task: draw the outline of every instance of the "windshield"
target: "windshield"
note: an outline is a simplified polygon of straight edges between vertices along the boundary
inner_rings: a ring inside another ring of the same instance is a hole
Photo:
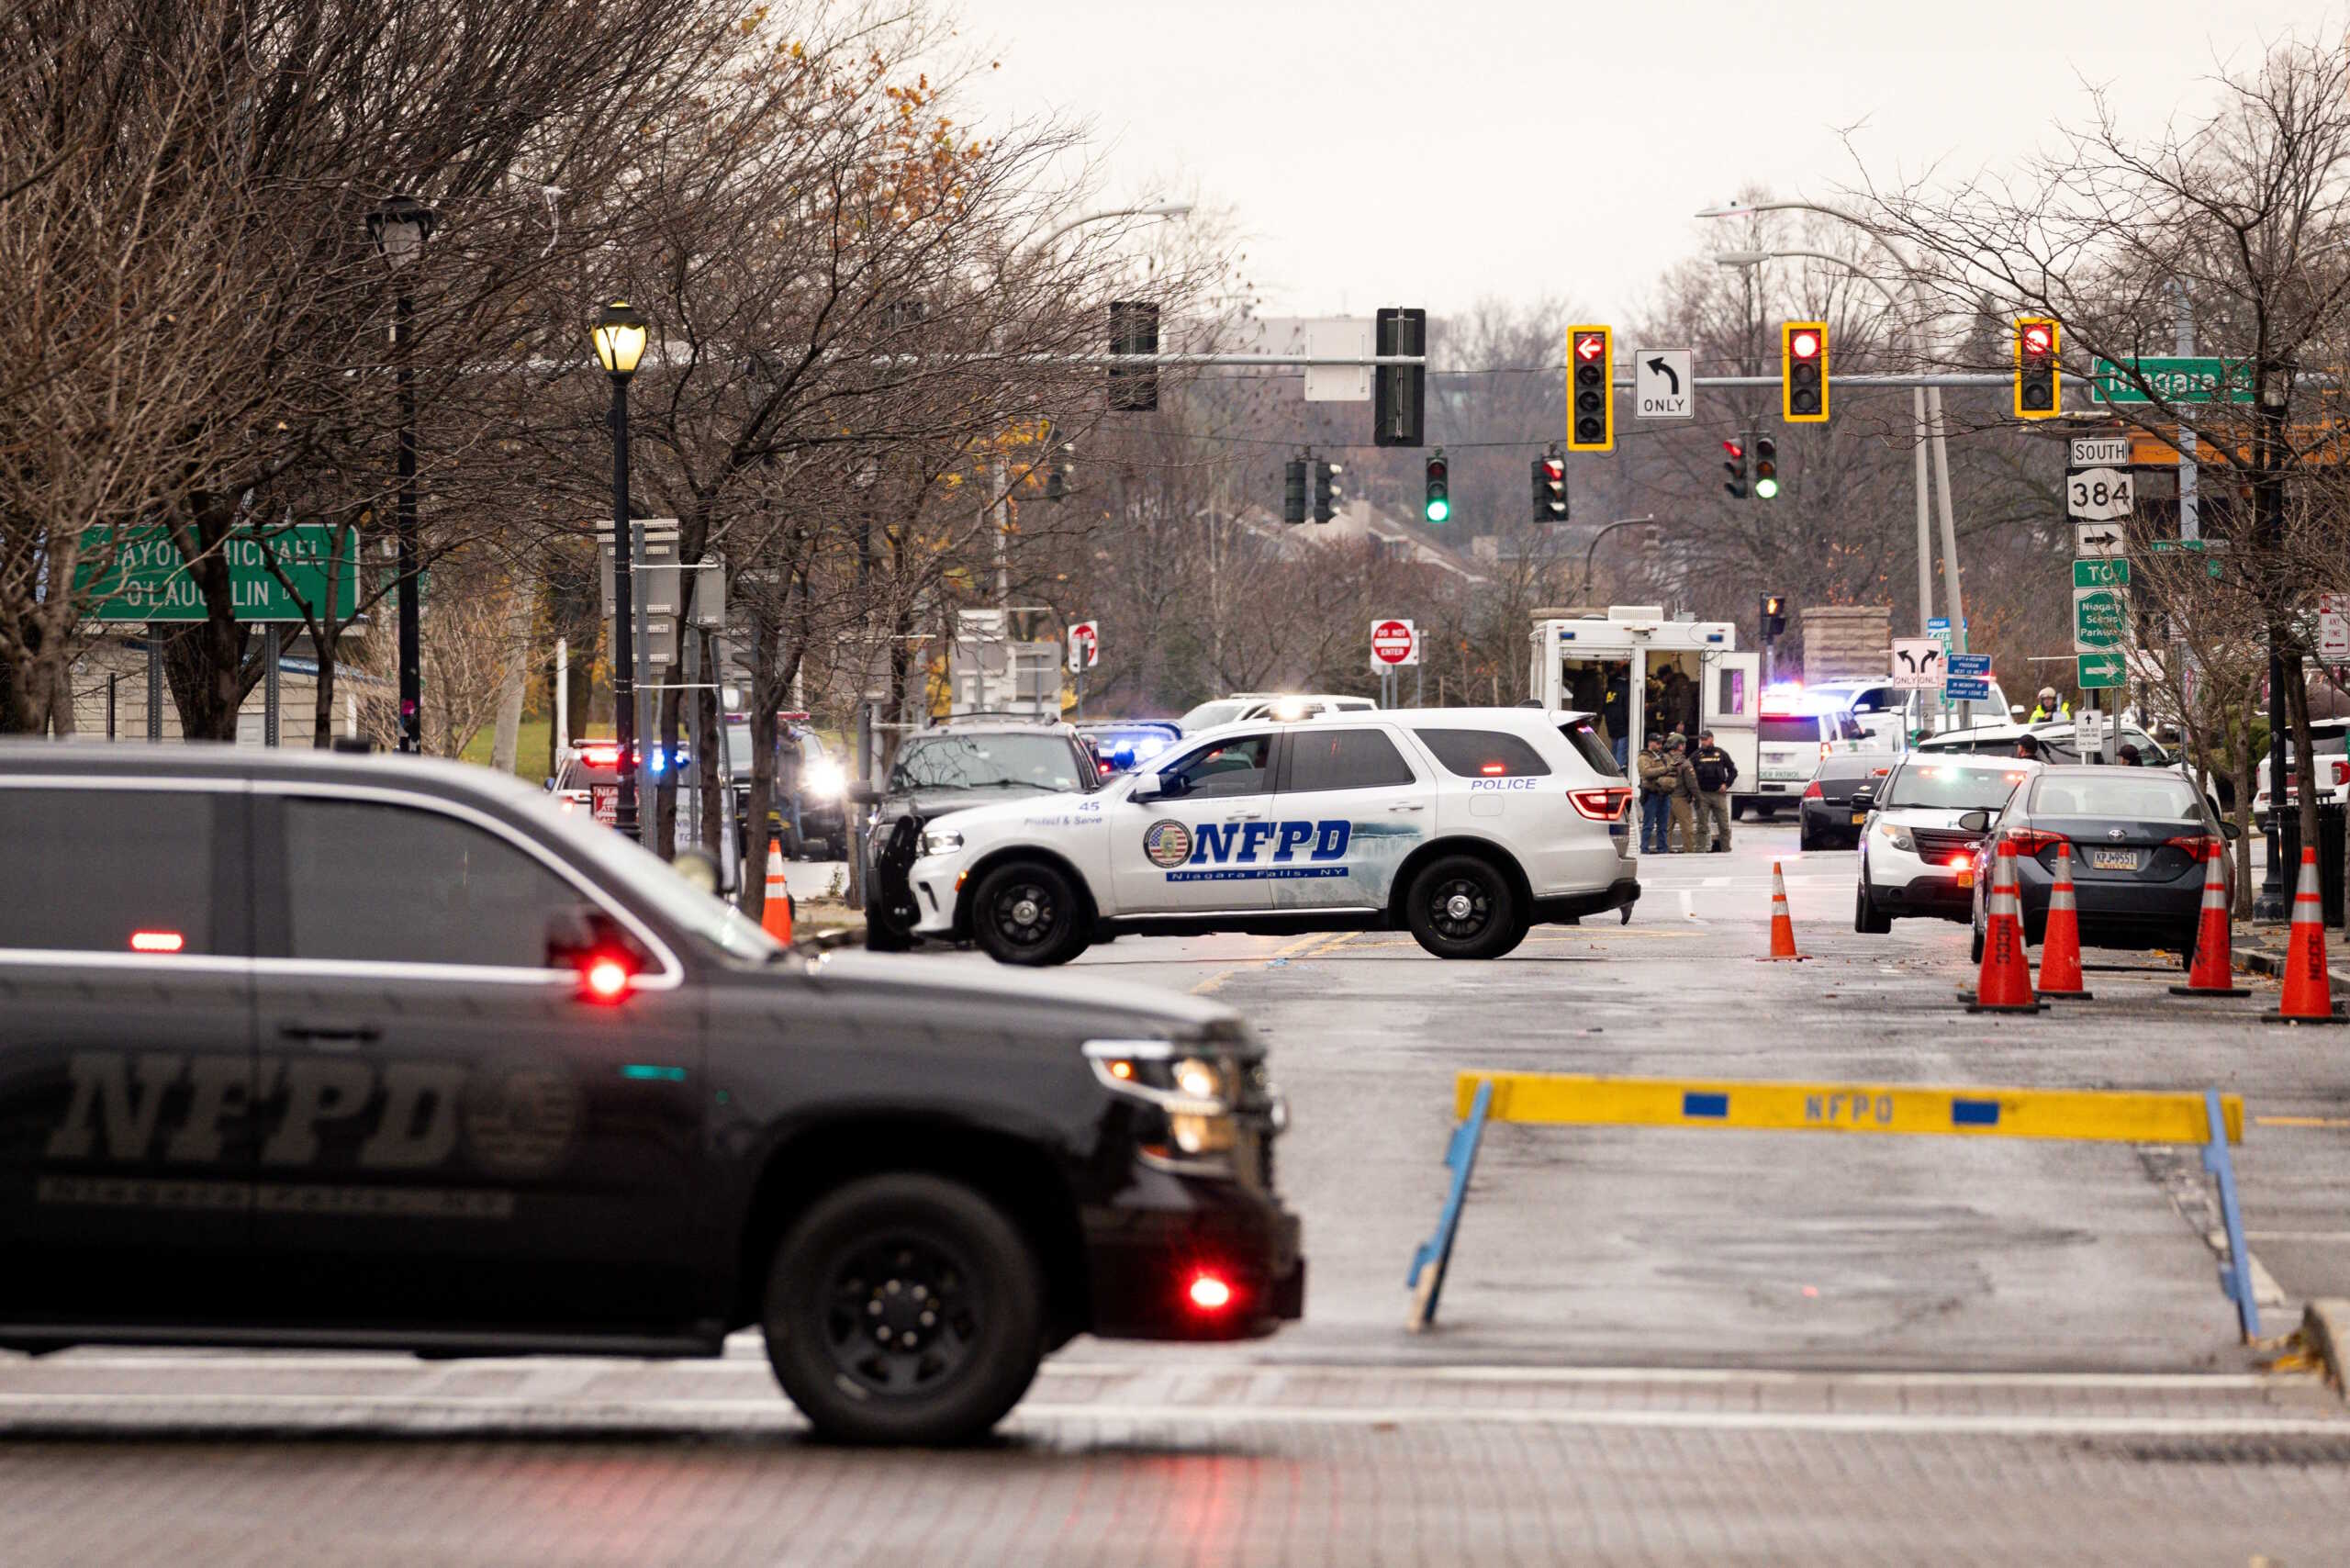
[[[2098,769],[2096,776],[2075,774],[2042,778],[2032,794],[2031,805],[2035,815],[2109,818],[2131,820],[2185,821],[2200,817],[2193,788],[2175,776],[2153,776],[2119,769]]]
[[[1181,716],[1177,722],[1180,728],[1186,734],[1236,722],[1251,704],[1249,700],[1220,700],[1200,704]]]
[[[1882,804],[1953,811],[1996,810],[2003,806],[2018,784],[2028,776],[2029,769],[2000,769],[1937,764],[1922,765],[1912,764],[1898,770]]]
[[[705,939],[732,957],[756,962],[784,950],[758,924],[728,903],[696,889],[639,844],[575,812],[564,812],[542,792],[529,792],[527,799],[539,822],[584,858],[655,905],[665,918]]]
[[[1080,774],[1076,751],[1059,734],[926,734],[909,740],[901,749],[889,778],[891,793],[934,789],[1027,789],[1042,791],[1081,791],[1092,788],[1095,780]]]

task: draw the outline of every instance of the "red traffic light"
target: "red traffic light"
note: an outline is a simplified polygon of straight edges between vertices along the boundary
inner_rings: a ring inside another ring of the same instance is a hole
[[[1721,443],[1724,451],[1729,457],[1735,459],[1744,457],[1745,448],[1742,442],[1733,440],[1724,439]]]
[[[2048,324],[2040,320],[2025,323],[2022,329],[2022,349],[2027,355],[2044,356],[2050,353],[2053,334]]]
[[[1797,331],[1792,335],[1789,341],[1789,351],[1796,360],[1808,360],[1817,358],[1820,353],[1821,342],[1818,333],[1810,331]]]
[[[1596,359],[1606,351],[1606,335],[1599,333],[1580,333],[1575,336],[1573,350],[1575,357],[1580,361],[1588,363]]]
[[[1564,477],[1564,465],[1562,458],[1546,458],[1541,460],[1546,480],[1552,482],[1561,482]]]

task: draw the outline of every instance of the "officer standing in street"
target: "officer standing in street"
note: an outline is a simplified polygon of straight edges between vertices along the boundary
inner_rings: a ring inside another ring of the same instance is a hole
[[[1640,853],[1662,855],[1667,853],[1667,823],[1673,779],[1662,731],[1651,731],[1647,736],[1639,762],[1638,775],[1640,791]]]
[[[1667,738],[1668,762],[1673,784],[1671,798],[1671,822],[1674,853],[1695,853],[1698,848],[1695,812],[1698,790],[1695,771],[1688,758],[1686,736],[1676,731]]]
[[[2038,692],[2035,705],[2029,717],[2029,722],[2037,723],[2071,716],[2069,705],[2062,700],[2056,689],[2052,686],[2043,686]]]
[[[1731,841],[1730,793],[1738,776],[1737,765],[1728,753],[1717,745],[1713,731],[1703,732],[1692,764],[1697,789],[1699,838],[1709,841],[1712,852],[1729,852]]]

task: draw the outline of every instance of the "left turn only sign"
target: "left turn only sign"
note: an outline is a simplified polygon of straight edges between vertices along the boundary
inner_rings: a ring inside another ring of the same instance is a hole
[[[1643,350],[1634,354],[1635,409],[1638,418],[1655,420],[1694,420],[1694,351],[1689,349]]]

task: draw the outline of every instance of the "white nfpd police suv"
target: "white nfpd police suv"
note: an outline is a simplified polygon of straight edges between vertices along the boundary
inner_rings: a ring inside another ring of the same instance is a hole
[[[1014,801],[957,812],[929,823],[909,877],[923,935],[969,939],[1002,962],[1038,965],[1069,961],[1095,939],[1124,933],[1171,934],[1217,930],[1290,932],[1404,926],[1433,954],[1449,958],[1494,958],[1518,945],[1529,926],[1628,906],[1639,896],[1627,814],[1633,794],[1584,716],[1521,707],[1348,712],[1302,722],[1243,722],[1189,737],[1147,767],[1090,793]]]

